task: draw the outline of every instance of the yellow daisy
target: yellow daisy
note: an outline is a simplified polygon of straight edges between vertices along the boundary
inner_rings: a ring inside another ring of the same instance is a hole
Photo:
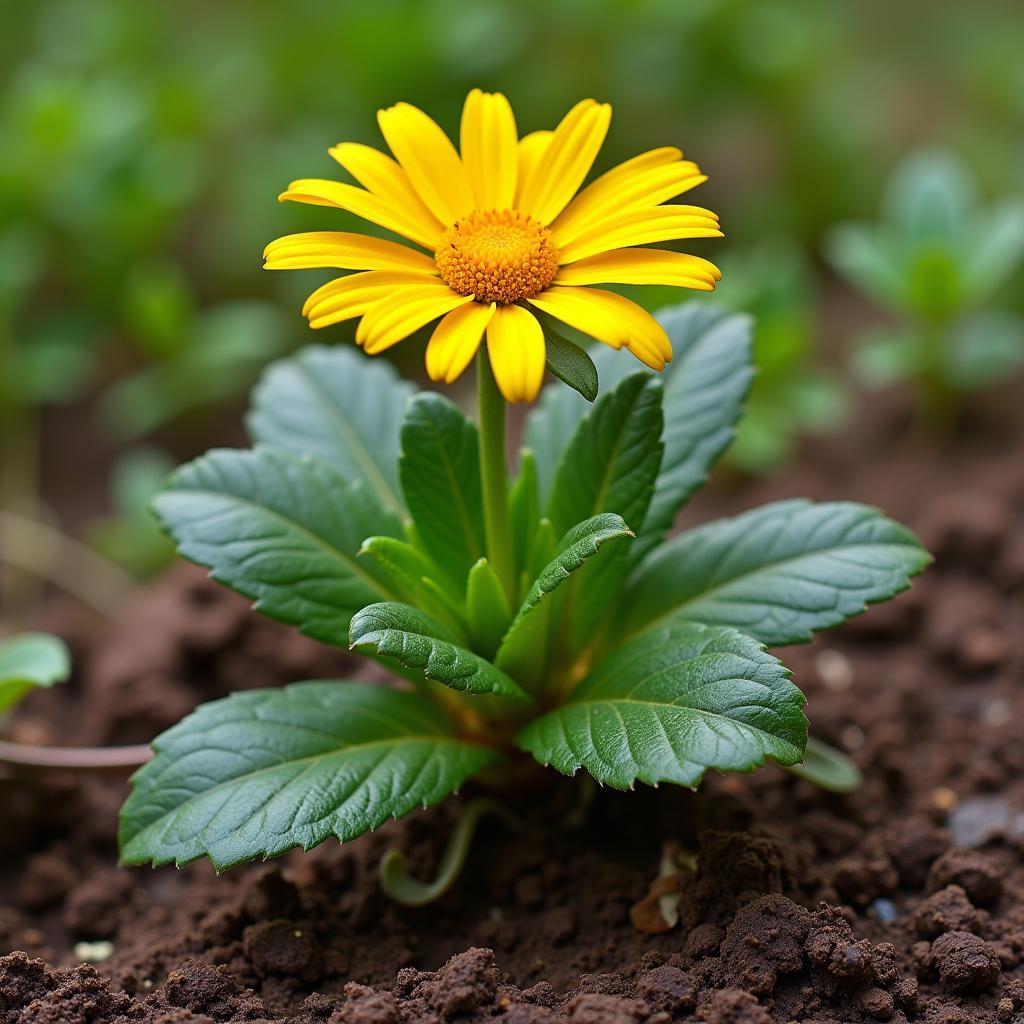
[[[532,401],[540,391],[545,365],[544,331],[532,310],[540,310],[616,349],[625,348],[650,367],[661,371],[673,355],[668,337],[648,311],[615,292],[592,287],[597,284],[660,284],[712,291],[721,274],[712,263],[689,254],[644,246],[669,240],[721,236],[717,216],[704,208],[667,203],[708,179],[673,146],[652,150],[616,166],[579,191],[608,133],[612,108],[589,99],[579,102],[553,131],[538,131],[519,138],[512,108],[505,96],[474,90],[467,96],[461,120],[460,154],[441,128],[420,109],[402,102],[377,114],[380,129],[394,158],[365,145],[344,142],[328,151],[359,185],[319,178],[294,181],[279,199],[344,209],[404,237],[403,243],[347,232],[312,232],[288,235],[266,246],[267,269],[332,268],[354,272],[313,291],[302,310],[313,329],[360,317],[355,338],[368,354],[378,354],[440,317],[426,350],[426,367],[431,380],[453,382],[473,359],[485,334],[496,381],[507,402]]]

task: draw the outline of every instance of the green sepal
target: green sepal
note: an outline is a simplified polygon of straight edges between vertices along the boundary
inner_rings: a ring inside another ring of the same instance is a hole
[[[363,608],[352,619],[349,638],[351,648],[359,650],[370,648],[380,657],[397,663],[407,670],[422,673],[423,677],[458,691],[474,694],[489,694],[526,699],[527,695],[514,681],[487,660],[455,643],[453,638],[442,626],[423,611],[404,604],[384,602]]]
[[[493,657],[512,620],[512,612],[501,583],[487,559],[480,559],[470,571],[467,584],[466,611],[473,648],[489,658]]]
[[[597,369],[593,361],[585,349],[557,333],[545,322],[543,326],[546,345],[546,364],[548,371],[559,380],[578,393],[587,401],[592,403],[597,399],[599,388],[599,381]]]

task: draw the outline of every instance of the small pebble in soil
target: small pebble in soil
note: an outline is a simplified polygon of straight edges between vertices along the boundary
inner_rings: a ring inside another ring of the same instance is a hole
[[[899,916],[898,910],[893,902],[886,898],[878,898],[871,903],[869,909],[880,922],[889,923],[896,921]]]
[[[73,951],[75,958],[81,962],[90,964],[101,963],[109,959],[114,954],[114,945],[111,941],[102,940],[93,942],[81,941],[75,944]]]
[[[815,668],[819,677],[826,688],[833,692],[843,692],[851,688],[855,679],[853,667],[849,659],[839,651],[834,649],[825,649],[818,653],[815,659]]]
[[[1024,810],[1012,807],[1005,797],[999,796],[979,796],[966,800],[952,811],[948,819],[948,826],[954,841],[959,846],[977,848],[996,838],[1016,839],[1024,836]]]

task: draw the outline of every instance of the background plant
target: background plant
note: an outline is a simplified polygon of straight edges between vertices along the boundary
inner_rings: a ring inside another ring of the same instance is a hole
[[[506,484],[505,410],[483,349],[478,356],[478,424],[440,394],[412,391],[389,367],[347,348],[314,347],[271,367],[255,392],[248,424],[255,448],[215,450],[176,471],[154,508],[184,556],[209,568],[213,577],[255,601],[256,609],[328,644],[348,644],[391,668],[412,687],[400,690],[334,680],[249,692],[204,706],[154,742],[155,758],[138,772],[121,818],[122,858],[129,863],[183,863],[206,855],[220,868],[336,837],[343,841],[450,794],[470,778],[507,780],[528,757],[571,776],[583,768],[601,783],[624,789],[666,781],[696,787],[707,769],[750,771],[770,758],[785,766],[801,763],[808,737],[802,695],[765,646],[800,642],[904,588],[929,559],[910,533],[872,508],[848,503],[778,502],[665,539],[679,511],[730,441],[753,375],[750,320],[692,302],[661,312],[676,355],[663,377],[635,368],[621,353],[567,348],[576,379],[597,367],[604,391],[592,407],[572,388],[554,384],[528,418],[515,481]]]
[[[1024,198],[985,203],[968,168],[950,153],[927,151],[912,156],[895,171],[886,189],[880,222],[873,224],[850,223],[837,226],[828,237],[828,252],[834,265],[875,303],[898,318],[897,326],[873,331],[861,338],[853,359],[862,376],[875,385],[910,379],[921,393],[922,413],[933,425],[948,423],[962,395],[993,385],[1024,369],[1024,317],[995,304],[995,298],[1024,262]]]

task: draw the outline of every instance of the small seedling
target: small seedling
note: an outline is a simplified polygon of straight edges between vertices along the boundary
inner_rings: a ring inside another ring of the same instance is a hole
[[[387,365],[345,348],[312,347],[271,367],[257,388],[248,421],[252,450],[215,450],[178,470],[154,503],[157,515],[184,555],[254,602],[256,609],[325,643],[349,647],[393,669],[402,688],[323,679],[244,693],[203,706],[154,742],[155,758],[135,775],[120,827],[125,863],[183,864],[206,855],[218,869],[336,838],[344,841],[448,796],[474,777],[483,788],[510,784],[525,768],[580,772],[617,789],[668,782],[695,788],[707,770],[751,771],[768,760],[799,766],[808,742],[803,696],[766,646],[801,642],[905,588],[929,560],[911,533],[872,508],[846,503],[779,502],[668,537],[678,513],[730,441],[754,372],[750,319],[692,302],[651,316],[621,296],[588,287],[595,279],[712,287],[718,273],[680,255],[637,247],[654,240],[717,233],[712,214],[660,204],[704,178],[674,150],[657,150],[609,172],[575,197],[607,128],[606,108],[581,103],[555,131],[517,139],[505,98],[473,93],[464,114],[461,159],[427,115],[404,105],[381,115],[397,164],[364,146],[331,151],[370,191],[335,182],[296,182],[285,197],[353,209],[417,240],[426,251],[356,235],[299,236],[270,247],[275,266],[329,265],[361,272],[321,287],[306,308],[315,325],[362,315],[356,338],[371,355],[442,316],[426,350],[430,376],[450,381],[476,357],[479,411],[476,423],[439,393],[416,392]],[[556,379],[529,413],[514,478],[510,479],[505,436],[506,401],[534,399],[547,365]],[[609,346],[593,354],[555,337],[536,312],[584,326]],[[393,857],[384,881],[395,896],[421,902],[433,892],[404,884]],[[461,864],[467,837],[460,831],[444,863]],[[445,223],[442,214],[472,201],[479,211]],[[851,782],[830,764],[823,774],[841,789]],[[379,270],[402,259],[418,270]],[[623,346],[647,366],[629,366]]]
[[[32,691],[38,688],[47,688],[66,681],[70,675],[70,657],[66,646],[62,640],[50,634],[35,632],[28,632],[0,639],[0,715],[6,713]]]
[[[1024,319],[993,304],[999,290],[1024,263],[1024,201],[1015,198],[984,205],[968,169],[950,154],[929,151],[914,155],[894,173],[886,192],[881,221],[875,224],[846,223],[835,228],[828,241],[828,253],[834,266],[869,299],[899,319],[895,328],[870,332],[859,341],[854,364],[866,382],[879,385],[910,379],[920,391],[922,417],[935,428],[951,422],[963,395],[987,388],[1024,368]]]

